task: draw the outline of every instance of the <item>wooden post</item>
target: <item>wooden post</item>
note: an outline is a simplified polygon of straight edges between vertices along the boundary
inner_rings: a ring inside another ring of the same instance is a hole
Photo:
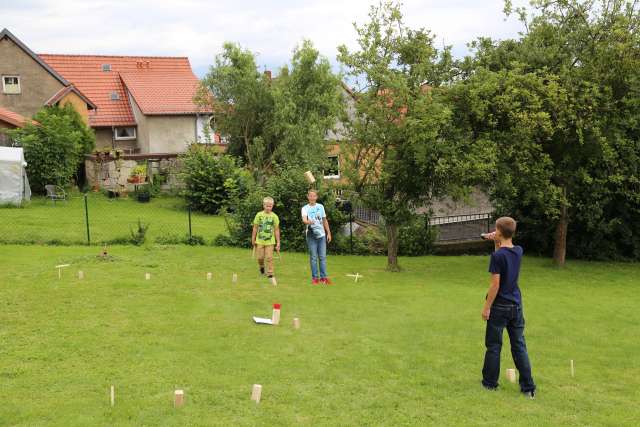
[[[508,380],[512,383],[515,383],[516,381],[516,373],[515,369],[509,368],[511,369],[506,369],[506,376]]]
[[[233,273],[232,278],[232,283],[237,283],[238,279],[238,277],[236,273]]]
[[[114,385],[111,385],[110,390],[110,403],[112,407],[115,405],[115,389]]]
[[[574,377],[575,375],[574,363],[573,359],[571,360],[570,361],[570,369],[571,377]]]
[[[280,318],[280,314],[281,304],[280,304],[277,303],[273,305],[272,322],[272,325],[279,325]]]
[[[207,280],[212,280],[212,273],[210,272],[209,271],[206,275]]]
[[[83,280],[84,278],[84,273],[81,269],[79,272],[78,270],[78,278],[79,280]]]
[[[256,401],[254,402],[259,403],[261,398],[262,385],[256,384],[254,384],[253,387],[252,391],[251,400]]]
[[[146,280],[150,280],[151,278],[151,274],[147,272],[146,274],[145,272],[145,278]]]
[[[174,406],[176,407],[180,407],[184,405],[184,391],[182,390],[175,390],[174,397]]]
[[[271,277],[271,281],[273,285],[273,286],[277,286],[277,282],[275,276],[273,277]]]
[[[294,318],[293,321],[293,325],[294,329],[300,329],[300,322],[299,318]]]

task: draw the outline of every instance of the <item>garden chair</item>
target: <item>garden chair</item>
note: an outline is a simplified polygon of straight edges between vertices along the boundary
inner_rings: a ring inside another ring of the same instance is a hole
[[[47,193],[47,199],[51,200],[55,203],[61,200],[66,202],[67,200],[66,193],[62,187],[54,185],[45,185],[45,189]]]

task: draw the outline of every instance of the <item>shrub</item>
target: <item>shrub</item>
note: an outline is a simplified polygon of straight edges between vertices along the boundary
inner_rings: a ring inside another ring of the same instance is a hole
[[[290,168],[286,169],[280,168],[272,176],[268,177],[264,186],[254,188],[244,199],[237,199],[231,207],[234,211],[225,213],[225,218],[230,236],[218,236],[213,243],[217,245],[249,247],[252,229],[252,222],[256,213],[262,209],[262,201],[264,197],[269,196],[275,199],[274,212],[279,216],[283,250],[290,250],[301,251],[306,250],[306,243],[304,233],[305,227],[301,220],[301,209],[307,202],[306,196],[309,187],[303,176],[304,170]],[[334,237],[339,236],[339,231],[346,221],[345,215],[336,208],[336,197],[331,189],[319,183],[319,202],[325,206]],[[328,249],[333,252],[336,248],[332,243]]]
[[[399,255],[406,256],[417,256],[430,254],[434,252],[434,245],[437,235],[437,230],[433,227],[429,225],[429,215],[415,215],[408,224],[399,228]]]
[[[77,172],[84,154],[92,151],[95,144],[95,136],[92,130],[86,126],[81,117],[68,103],[63,107],[54,106],[42,108],[33,118],[37,123],[28,123],[25,127],[7,131],[11,138],[20,146],[24,148],[24,153],[27,164],[27,171],[32,189],[36,192],[44,192],[44,185],[51,184],[66,186]]]
[[[193,209],[212,214],[216,214],[225,206],[233,205],[235,201],[240,199],[249,191],[252,186],[251,176],[248,172],[241,168],[235,158],[227,155],[220,155],[203,145],[192,144],[184,155],[182,155],[183,167],[181,174],[186,188],[183,193],[188,203]]]

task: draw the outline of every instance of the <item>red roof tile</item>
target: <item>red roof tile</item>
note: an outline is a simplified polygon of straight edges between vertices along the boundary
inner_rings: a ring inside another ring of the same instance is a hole
[[[198,112],[211,111],[195,105],[193,99],[197,92],[199,85],[199,80],[190,72],[178,72],[162,73],[153,71],[120,73],[121,77],[127,88],[144,114],[152,115],[173,114],[192,114]]]
[[[150,74],[159,78],[170,73],[174,77],[171,82],[173,91],[184,94],[179,97],[159,100],[153,102],[167,104],[150,109],[158,111],[154,114],[161,114],[160,107],[168,111],[177,111],[185,109],[184,96],[190,90],[195,92],[193,81],[198,81],[192,71],[188,58],[184,57],[108,56],[98,55],[73,55],[39,54],[40,58],[65,78],[71,82],[99,107],[88,115],[91,127],[136,125],[136,122],[127,95],[121,74],[127,76],[131,75],[140,76]],[[149,83],[147,78],[130,78],[132,85],[131,92],[139,92],[136,101],[147,105],[156,95],[146,92],[158,90],[157,85]],[[103,71],[103,64],[111,65],[111,71]],[[111,100],[114,92],[118,94],[118,100]],[[190,112],[196,112],[196,107],[192,105]],[[163,87],[163,92],[172,92]],[[168,79],[163,79],[164,83],[169,83]]]
[[[23,127],[26,123],[32,121],[19,114],[9,110],[0,107],[0,121],[3,121],[17,127]]]

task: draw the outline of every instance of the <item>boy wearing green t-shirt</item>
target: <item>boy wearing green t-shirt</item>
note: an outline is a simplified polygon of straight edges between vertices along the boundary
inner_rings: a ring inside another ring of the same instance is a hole
[[[263,211],[258,212],[253,220],[252,243],[256,253],[261,275],[265,273],[265,262],[266,264],[266,273],[269,278],[272,278],[274,273],[273,268],[273,253],[274,249],[279,252],[280,248],[280,240],[279,217],[271,210],[273,209],[274,201],[270,196],[263,199]]]

